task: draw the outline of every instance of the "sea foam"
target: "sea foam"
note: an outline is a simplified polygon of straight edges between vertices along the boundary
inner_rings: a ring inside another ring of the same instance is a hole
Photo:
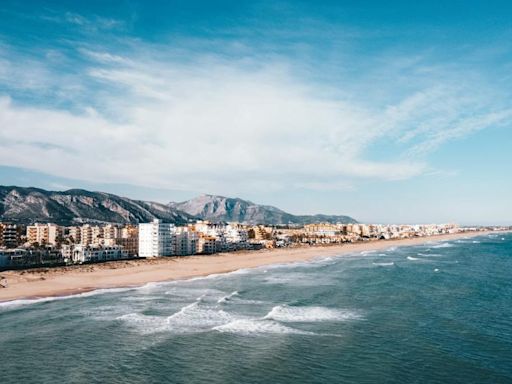
[[[376,266],[393,266],[396,264],[393,262],[373,262],[372,264]]]
[[[20,299],[3,302],[0,302],[0,308],[8,308],[41,303],[64,300],[88,297],[99,295],[107,293],[115,293],[129,291],[136,288],[128,287],[126,288],[112,288],[98,289],[85,292],[81,293],[74,294],[61,296],[53,296],[31,299]]]
[[[306,322],[329,321],[341,321],[361,318],[358,314],[352,311],[341,310],[315,306],[303,307],[298,307],[283,305],[279,305],[272,308],[268,314],[263,319],[270,319],[282,322]]]
[[[239,293],[238,291],[234,291],[228,295],[224,296],[217,301],[217,303],[222,304],[220,303],[225,303],[235,296],[239,295]]]
[[[440,248],[449,248],[454,246],[453,244],[449,243],[442,243],[435,245],[431,246],[431,248],[439,249]]]
[[[213,328],[216,331],[228,333],[236,333],[244,335],[267,334],[291,334],[314,335],[314,333],[300,330],[283,325],[275,321],[265,320],[243,319],[239,319]]]

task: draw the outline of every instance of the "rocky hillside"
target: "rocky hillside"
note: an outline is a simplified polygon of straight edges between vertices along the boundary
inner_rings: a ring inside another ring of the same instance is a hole
[[[216,221],[233,221],[251,224],[304,224],[322,222],[339,223],[356,223],[354,219],[348,216],[324,215],[307,215],[299,216],[290,214],[272,206],[260,205],[241,199],[210,195],[202,195],[198,197],[187,201],[176,203],[170,203],[169,206],[189,214],[205,220]]]
[[[185,202],[164,204],[130,199],[103,192],[94,192],[77,189],[57,192],[34,188],[27,188],[12,186],[0,186],[0,221],[9,221],[26,224],[36,222],[52,222],[63,225],[70,225],[88,222],[133,223],[148,222],[155,218],[180,225],[198,219],[208,220],[216,222],[225,221],[233,221],[250,224],[303,224],[319,222],[338,222],[349,223],[356,222],[353,218],[346,216],[318,215],[310,216],[301,216],[293,215],[271,206],[259,205],[242,199],[208,195],[203,195]]]
[[[0,220],[22,223],[43,222],[52,222],[64,225],[69,225],[87,222],[100,222],[129,223],[148,222],[155,218],[178,224],[186,223],[193,218],[189,215],[165,204],[133,200],[102,192],[93,192],[76,189],[60,192],[48,191],[35,188],[26,188],[10,186],[0,186]]]

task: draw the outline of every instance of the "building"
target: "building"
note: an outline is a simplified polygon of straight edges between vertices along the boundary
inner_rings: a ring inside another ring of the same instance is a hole
[[[93,226],[86,224],[80,227],[80,244],[85,246],[90,245],[101,245],[103,238],[103,228],[99,226]]]
[[[69,256],[65,255],[66,259],[70,259],[71,262],[76,263],[82,263],[95,262],[110,261],[124,259],[128,258],[128,254],[122,247],[117,245],[111,246],[103,246],[93,245],[89,246],[77,245],[72,250]]]
[[[119,232],[120,236],[116,240],[116,244],[121,246],[125,249],[129,256],[129,257],[133,257],[138,256],[139,252],[139,243],[138,230],[137,226],[131,225],[127,225],[122,227]]]
[[[176,230],[176,232],[172,235],[173,253],[174,255],[181,256],[192,255],[197,253],[198,243],[198,233],[194,231],[189,230],[189,228],[185,227]]]
[[[173,255],[173,235],[177,229],[173,224],[163,223],[160,220],[156,219],[149,223],[139,224],[139,257],[146,257],[169,256]]]
[[[217,239],[213,236],[201,235],[198,240],[198,243],[197,252],[201,254],[212,254],[217,252],[219,247],[219,243]]]
[[[55,246],[59,242],[61,241],[63,234],[62,228],[54,224],[49,223],[45,224],[36,223],[33,225],[27,226],[26,234],[27,236],[27,241],[32,245],[36,244],[41,245],[51,245]]]
[[[0,247],[7,248],[16,248],[21,242],[21,227],[15,224],[0,223]]]
[[[81,227],[75,226],[73,226],[68,228],[68,238],[71,243],[76,244],[80,244],[81,242]]]
[[[102,245],[109,246],[115,245],[117,240],[120,236],[120,228],[115,225],[109,224],[102,227],[101,226],[102,232],[102,234],[100,234],[100,243],[102,243]]]
[[[0,249],[0,269],[24,268],[42,266],[52,266],[64,264],[64,258],[59,250],[51,248],[44,248],[36,249],[30,248],[32,249]]]

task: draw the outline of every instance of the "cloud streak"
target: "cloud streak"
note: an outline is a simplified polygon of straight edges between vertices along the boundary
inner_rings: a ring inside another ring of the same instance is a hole
[[[0,66],[1,81],[9,86],[0,101],[0,164],[27,168],[63,177],[98,182],[110,182],[231,194],[263,189],[282,190],[286,188],[347,190],[355,187],[361,179],[402,180],[431,171],[425,156],[445,143],[476,131],[504,123],[511,116],[510,109],[494,110],[479,95],[467,96],[471,90],[453,83],[433,84],[405,94],[398,102],[382,105],[375,105],[343,97],[336,90],[345,84],[328,85],[317,83],[297,75],[292,63],[279,57],[263,63],[252,56],[239,58],[191,53],[185,61],[165,52],[165,46],[145,46],[141,43],[138,48],[120,55],[101,47],[79,46],[76,51],[84,65],[78,75],[63,78],[55,69],[37,62],[28,63],[22,74],[34,73],[30,65],[36,70],[38,83],[23,81],[16,84],[8,81],[13,72],[19,71],[5,49]],[[53,89],[54,103],[31,105],[12,97],[11,93],[47,94],[47,88]],[[373,146],[391,137],[395,139],[394,155],[378,158],[370,151]],[[72,104],[70,108],[61,108],[58,101]]]

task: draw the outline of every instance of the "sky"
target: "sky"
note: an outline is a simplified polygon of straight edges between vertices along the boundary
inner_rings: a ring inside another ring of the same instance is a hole
[[[38,187],[53,190],[80,188],[109,192],[133,198],[165,202],[184,200],[203,193],[243,198],[298,214],[346,214],[366,223],[409,223],[512,224],[512,17],[512,3],[505,1],[160,1],[1,1],[0,8],[0,184]]]

